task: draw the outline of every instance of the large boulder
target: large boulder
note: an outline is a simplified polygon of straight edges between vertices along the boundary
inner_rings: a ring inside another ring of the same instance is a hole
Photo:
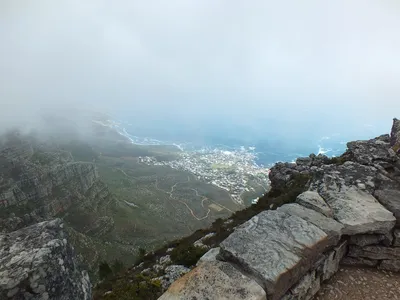
[[[63,225],[61,219],[54,219],[56,220],[39,223],[7,234],[0,234],[0,299],[12,299],[23,300],[27,299],[38,300],[52,299],[63,300],[87,300],[91,299],[91,286],[88,275],[85,271],[79,270],[75,256],[72,247],[67,241],[67,237],[63,229]]]
[[[204,262],[187,274],[173,283],[166,293],[164,293],[158,300],[176,300],[197,299],[220,300],[267,300],[265,292],[259,284],[254,280],[244,275],[230,264],[223,262],[215,261],[213,262]]]
[[[299,217],[288,214],[283,211],[264,211],[238,227],[228,238],[221,243],[221,257],[226,260],[236,264],[243,270],[254,276],[267,292],[269,299],[280,299],[292,285],[299,281],[300,279],[320,257],[319,256],[330,244],[328,236],[323,230],[311,223]]]
[[[348,149],[346,154],[351,156],[353,161],[357,162],[364,165],[380,165],[384,167],[388,166],[389,163],[395,162],[398,158],[394,156],[392,151],[390,151],[390,135],[383,135],[374,139],[362,141],[355,141],[347,143],[347,147]]]
[[[376,187],[375,179],[378,173],[378,168],[371,166],[365,166],[351,162],[347,162],[342,165],[338,166],[337,165],[325,166],[322,176],[316,179],[312,183],[310,188],[320,194],[332,210],[334,219],[343,224],[344,228],[342,233],[345,235],[368,234],[373,233],[387,234],[394,227],[396,220],[392,213],[378,202],[371,194]]]

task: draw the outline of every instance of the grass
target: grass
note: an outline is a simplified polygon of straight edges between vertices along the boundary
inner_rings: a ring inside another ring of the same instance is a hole
[[[395,144],[392,148],[396,154],[400,151],[400,144]]]

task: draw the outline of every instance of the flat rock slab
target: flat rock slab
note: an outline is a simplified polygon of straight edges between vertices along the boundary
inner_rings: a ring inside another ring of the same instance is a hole
[[[381,204],[394,214],[397,220],[397,225],[400,225],[400,191],[398,190],[385,189],[383,190],[379,190],[375,191],[375,195]]]
[[[390,233],[385,235],[383,234],[369,234],[357,235],[351,236],[349,240],[349,244],[352,244],[357,245],[363,247],[369,245],[371,245],[378,244],[382,242],[385,246],[389,246],[391,245],[393,240],[393,237]]]
[[[343,227],[343,225],[331,218],[329,218],[322,214],[311,209],[306,208],[301,205],[294,203],[281,206],[278,210],[289,214],[295,216],[299,217],[315,225],[325,232],[328,236],[332,246],[337,244],[341,238],[341,234]]]
[[[329,244],[328,235],[315,225],[301,218],[276,210],[262,212],[240,226],[225,240],[220,245],[221,250],[220,254],[223,259],[237,264],[240,269],[245,271],[252,275],[266,290],[269,298],[274,300],[282,297],[293,284],[297,283],[300,279],[311,267],[313,263],[320,258],[320,254],[327,248]]]
[[[295,202],[307,208],[311,209],[320,213],[328,217],[332,217],[333,213],[331,209],[325,201],[317,192],[311,191],[306,191],[298,196]]]
[[[216,261],[217,259],[217,255],[219,254],[220,250],[220,249],[218,246],[217,248],[213,248],[211,249],[202,256],[197,263],[197,265],[199,265],[204,262],[209,262]]]
[[[375,267],[378,265],[379,261],[377,260],[372,260],[364,258],[359,257],[359,258],[350,257],[346,257],[342,259],[341,264],[341,265],[352,266],[360,266]]]
[[[394,272],[399,272],[400,270],[400,260],[383,260],[379,266],[378,268],[384,270],[386,270]]]
[[[230,263],[215,261],[213,262],[204,262],[187,274],[173,283],[170,287],[167,292],[162,295],[159,300],[190,300],[194,299],[223,300],[266,300],[266,294],[262,287],[255,281],[244,275],[236,269]]]
[[[400,248],[396,247],[388,247],[377,245],[361,247],[353,245],[352,244],[349,248],[348,256],[353,257],[361,257],[370,259],[381,260],[400,260]]]
[[[335,219],[344,225],[343,234],[346,235],[350,235],[370,233],[379,233],[386,234],[394,227],[396,220],[392,213],[380,204],[371,194],[353,187],[342,187],[341,191],[328,190],[327,193],[330,196],[325,198],[327,202],[333,210]]]

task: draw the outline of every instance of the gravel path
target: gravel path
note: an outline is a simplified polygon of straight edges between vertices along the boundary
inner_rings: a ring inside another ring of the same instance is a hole
[[[400,273],[394,273],[382,270],[361,268],[342,267],[333,278],[322,286],[318,294],[314,298],[314,300],[330,300],[334,299],[343,300],[373,300],[400,299]]]

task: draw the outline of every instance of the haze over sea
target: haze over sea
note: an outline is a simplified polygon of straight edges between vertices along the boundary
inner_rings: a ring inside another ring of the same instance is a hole
[[[317,154],[324,154],[330,157],[341,155],[346,149],[346,143],[353,140],[368,139],[386,133],[371,125],[363,124],[356,126],[342,134],[341,132],[336,132],[327,130],[325,135],[318,134],[318,129],[316,134],[311,131],[296,135],[284,135],[273,125],[274,131],[266,125],[265,136],[249,128],[228,122],[203,123],[201,133],[190,126],[185,126],[177,121],[173,122],[161,122],[145,124],[142,122],[138,124],[122,121],[118,128],[119,132],[132,140],[135,144],[150,145],[175,145],[182,150],[187,151],[198,150],[206,148],[218,149],[231,151],[240,149],[248,151],[254,151],[257,157],[256,164],[268,167],[279,161],[289,162],[294,160],[299,157],[307,156],[312,153]]]

